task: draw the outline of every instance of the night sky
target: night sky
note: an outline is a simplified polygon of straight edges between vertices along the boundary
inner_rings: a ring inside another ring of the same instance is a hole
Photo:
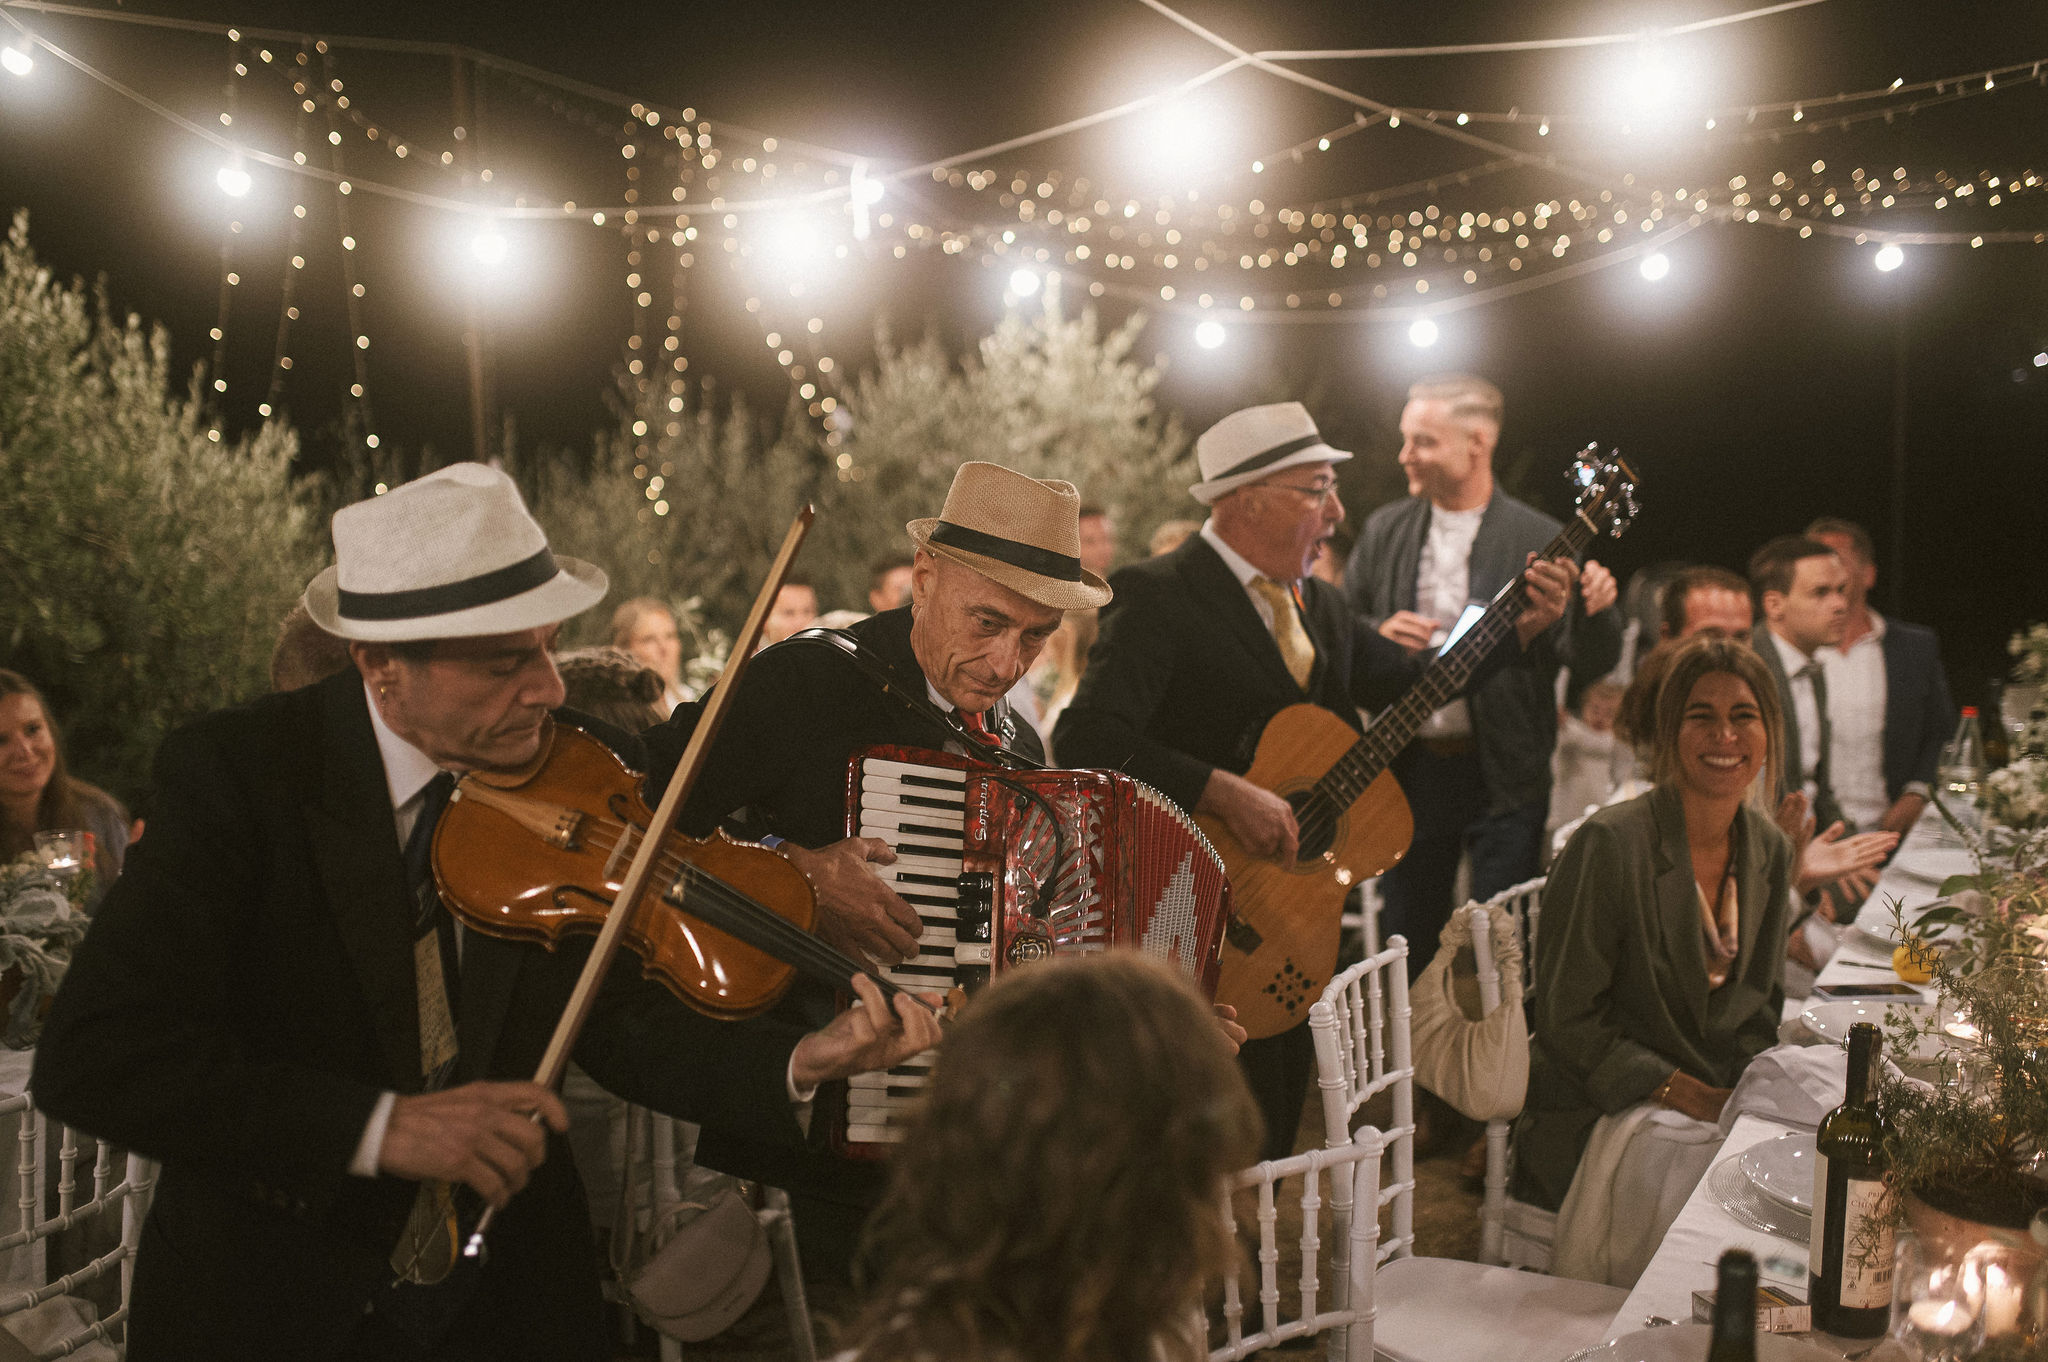
[[[2048,616],[2048,559],[2039,546],[2048,478],[2048,366],[2048,245],[1918,246],[1895,274],[1872,268],[1873,245],[1711,222],[1669,247],[1670,277],[1648,284],[1631,263],[1440,317],[1442,340],[1417,350],[1403,322],[1236,326],[1218,351],[1194,346],[1193,276],[1061,266],[1070,303],[1090,278],[1152,291],[1172,278],[1185,296],[1151,307],[1141,350],[1168,358],[1162,400],[1193,430],[1250,401],[1306,400],[1332,442],[1362,455],[1346,472],[1354,516],[1388,493],[1402,391],[1420,373],[1456,367],[1492,376],[1509,398],[1499,468],[1553,512],[1565,509],[1556,469],[1588,439],[1620,446],[1644,476],[1641,519],[1602,554],[1621,572],[1664,558],[1741,565],[1754,545],[1825,513],[1862,520],[1880,544],[1879,606],[1940,628],[1959,700],[1978,700],[2014,625]],[[1029,132],[1162,87],[1212,66],[1222,55],[1135,0],[1130,3],[479,5],[214,0],[126,9],[193,20],[461,44],[720,123],[864,155],[881,171]],[[0,210],[29,209],[34,248],[59,274],[103,278],[115,306],[169,326],[180,373],[210,356],[228,202],[212,182],[223,155],[43,54],[27,82],[0,72]],[[1759,185],[1822,160],[1830,172],[2048,176],[2048,89],[2023,73],[1994,92],[1837,130],[1820,117],[1769,138],[1686,129],[1474,125],[1471,130],[1584,171],[1519,169],[1380,202],[1370,212],[1484,211],[1586,195],[1633,172],[1640,185]],[[1219,120],[1206,166],[1167,166],[1128,121],[960,167],[1087,178],[1111,199],[1197,191],[1203,201],[1305,206],[1478,166],[1493,155],[1409,128],[1372,127],[1252,177],[1249,161],[1345,124],[1350,105],[1241,69],[1201,96]],[[2048,58],[2048,5],[1828,2],[1661,44],[1681,108],[1721,108],[1872,89]],[[498,405],[524,444],[581,446],[601,424],[634,317],[620,233],[583,220],[511,229],[513,279],[486,300]],[[375,425],[389,445],[458,455],[469,449],[458,237],[444,213],[353,194]],[[1181,12],[1251,49],[1454,44],[1630,31],[1738,12],[1745,2],[1235,6],[1192,0]],[[1012,261],[985,265],[979,252],[848,259],[799,306],[820,314],[841,375],[870,361],[878,322],[906,338],[934,328],[957,350],[996,322]],[[1300,64],[1314,76],[1402,107],[1585,114],[1607,108],[1624,48]],[[620,108],[490,74],[478,83],[477,151],[507,185],[551,202],[617,203],[624,189]],[[358,111],[420,148],[406,165],[350,132],[343,149],[358,176],[459,196],[454,176],[432,164],[455,122],[449,58],[338,48],[335,59]],[[314,460],[332,457],[351,363],[330,188],[303,182],[305,246],[285,403]],[[192,121],[216,128],[231,49],[226,39],[14,9],[13,16]],[[295,184],[254,167],[229,332],[229,427],[254,423],[275,338]],[[790,388],[742,301],[753,289],[700,240],[680,336],[691,366],[773,418]],[[1888,230],[2048,231],[2048,190],[2009,199],[1835,219]],[[1017,221],[1014,209],[924,180],[892,188],[876,211],[950,227]],[[255,70],[242,84],[236,133],[274,152],[292,147],[292,98],[274,70]],[[1234,261],[1211,276],[1268,295],[1290,288],[1284,266],[1240,275]],[[1902,409],[1907,467],[1902,508],[1893,481],[1894,419]],[[1342,282],[1354,307],[1380,278],[1353,265]],[[1337,273],[1315,263],[1298,275],[1317,300]],[[1114,294],[1097,305],[1111,324],[1134,307]],[[670,269],[645,267],[663,312]],[[675,181],[644,159],[651,199]],[[790,172],[762,193],[817,183]]]

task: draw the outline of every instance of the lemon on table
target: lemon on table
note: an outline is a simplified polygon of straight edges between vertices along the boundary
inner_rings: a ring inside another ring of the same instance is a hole
[[[1892,967],[1902,981],[1912,984],[1926,983],[1931,978],[1936,956],[1934,944],[1919,938],[1912,938],[1896,947],[1892,955]]]

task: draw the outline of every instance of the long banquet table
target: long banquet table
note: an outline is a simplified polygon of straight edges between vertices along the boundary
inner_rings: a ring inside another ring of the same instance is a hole
[[[1752,1229],[1726,1211],[1710,1186],[1715,1168],[1761,1142],[1804,1127],[1748,1112],[1737,1118],[1707,1174],[1703,1176],[1607,1331],[1610,1339],[1645,1328],[1651,1317],[1682,1323],[1692,1319],[1692,1293],[1714,1287],[1716,1260],[1725,1248],[1748,1248],[1766,1267],[1764,1283],[1787,1287],[1804,1300],[1807,1243]],[[1909,834],[1856,919],[1880,931],[1889,920],[1889,902],[1896,897],[1909,915],[1937,900],[1939,884],[1913,870],[1933,852],[1950,852],[1963,845],[1931,807]],[[1855,926],[1841,930],[1836,952],[1816,978],[1817,986],[1895,982],[1890,947]],[[1844,1352],[1867,1346],[1867,1341],[1852,1342],[1819,1333],[1806,1336],[1822,1347]],[[1773,1259],[1784,1260],[1798,1269],[1774,1274],[1768,1267]],[[1932,992],[1922,988],[1920,997],[1932,1002]]]

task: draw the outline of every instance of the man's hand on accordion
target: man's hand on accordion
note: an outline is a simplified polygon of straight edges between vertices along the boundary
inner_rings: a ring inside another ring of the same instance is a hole
[[[908,993],[896,995],[893,1008],[876,983],[864,974],[851,979],[858,1001],[823,1028],[802,1037],[792,1055],[791,1077],[799,1092],[816,1087],[821,1082],[894,1067],[937,1045],[941,1035],[939,1018],[934,1010],[944,1002],[938,994],[923,995],[929,1009]]]
[[[851,837],[812,851],[789,841],[783,844],[782,853],[807,877],[816,895],[818,910],[814,931],[822,939],[857,958],[867,957],[881,964],[899,964],[915,955],[922,924],[912,907],[867,869],[870,864],[891,864],[897,859],[893,850],[878,838]]]

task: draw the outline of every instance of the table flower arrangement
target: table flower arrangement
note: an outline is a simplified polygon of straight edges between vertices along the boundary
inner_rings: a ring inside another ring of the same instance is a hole
[[[90,921],[82,910],[91,881],[90,869],[69,876],[49,868],[36,853],[30,852],[0,866],[0,1040],[13,1049],[32,1046],[40,1032],[42,1018]]]

